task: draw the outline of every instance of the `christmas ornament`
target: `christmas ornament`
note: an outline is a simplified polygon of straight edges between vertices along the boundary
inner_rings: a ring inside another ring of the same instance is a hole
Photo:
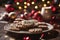
[[[9,12],[13,12],[14,10],[15,9],[11,6],[13,5],[7,4],[8,5],[4,7],[6,7],[6,11],[9,13]]]
[[[54,13],[56,11],[56,7],[52,7],[51,9]]]

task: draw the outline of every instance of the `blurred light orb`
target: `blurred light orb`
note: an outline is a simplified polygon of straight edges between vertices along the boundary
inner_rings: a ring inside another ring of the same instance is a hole
[[[20,7],[19,5],[19,9],[22,9],[21,5]]]
[[[27,4],[27,2],[24,2],[24,4]]]
[[[7,9],[10,5],[11,4],[5,4],[5,6]]]
[[[27,11],[25,8],[24,11]]]
[[[44,8],[45,7],[48,5],[44,4]]]
[[[19,16],[23,17],[25,15],[22,14]]]
[[[30,3],[27,3],[27,6],[30,6]]]
[[[27,8],[27,6],[24,6],[24,8]]]
[[[60,3],[59,6],[60,8]]]
[[[8,36],[6,35],[3,37],[8,38]]]
[[[51,1],[47,1],[48,5],[50,2]]]
[[[26,40],[30,40],[30,38],[29,37],[25,37],[22,39]]]
[[[30,38],[28,37],[26,37],[27,40]]]
[[[55,19],[55,16],[53,16],[52,19]]]
[[[35,9],[38,9],[38,6],[35,6]]]
[[[31,4],[35,4],[33,1]]]
[[[46,0],[41,0],[44,2]]]
[[[15,4],[19,5],[21,3],[18,2]]]

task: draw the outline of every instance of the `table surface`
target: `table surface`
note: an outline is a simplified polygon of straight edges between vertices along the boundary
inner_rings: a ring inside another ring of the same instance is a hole
[[[55,29],[53,30],[48,32],[48,34],[46,34],[45,38],[48,40],[60,40],[60,29]],[[0,40],[11,40],[12,38],[7,36],[6,33],[6,31],[4,31],[4,25],[7,25],[3,23],[0,23]]]

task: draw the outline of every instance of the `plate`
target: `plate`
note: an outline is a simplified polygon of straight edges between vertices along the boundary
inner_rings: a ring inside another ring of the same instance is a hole
[[[31,34],[35,34],[37,33],[32,33],[28,31],[13,31],[9,29],[12,27],[8,26],[11,24],[6,25],[4,26],[4,30],[8,32],[9,30],[9,32],[18,33],[24,33]],[[52,25],[48,23],[46,23],[48,26],[47,25],[48,29],[48,30],[41,31],[43,32],[41,33],[46,32],[47,32],[53,29],[53,25]]]
[[[5,21],[0,21],[0,23],[6,23],[7,24],[9,22]]]

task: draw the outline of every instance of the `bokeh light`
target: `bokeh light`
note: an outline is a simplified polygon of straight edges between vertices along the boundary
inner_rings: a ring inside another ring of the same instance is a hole
[[[35,9],[38,9],[38,6],[35,6]]]
[[[60,3],[59,6],[60,8]]]
[[[44,4],[44,8],[45,7],[48,5]]]
[[[48,5],[50,2],[51,1],[47,1]]]
[[[44,2],[46,0],[41,0]]]
[[[18,2],[15,4],[19,5],[21,3]]]
[[[6,38],[8,38],[8,35],[3,36]]]
[[[7,9],[10,5],[11,4],[5,4],[5,6]]]
[[[19,5],[19,9],[22,9],[21,5],[20,7]]]
[[[30,40],[30,38],[28,37],[24,37],[23,40]]]
[[[27,6],[24,6],[24,8],[27,8]]]
[[[25,12],[28,10],[24,9]]]
[[[27,4],[27,2],[24,2],[24,4]]]
[[[33,1],[31,4],[35,4]]]
[[[27,6],[30,6],[30,3],[27,3]]]

